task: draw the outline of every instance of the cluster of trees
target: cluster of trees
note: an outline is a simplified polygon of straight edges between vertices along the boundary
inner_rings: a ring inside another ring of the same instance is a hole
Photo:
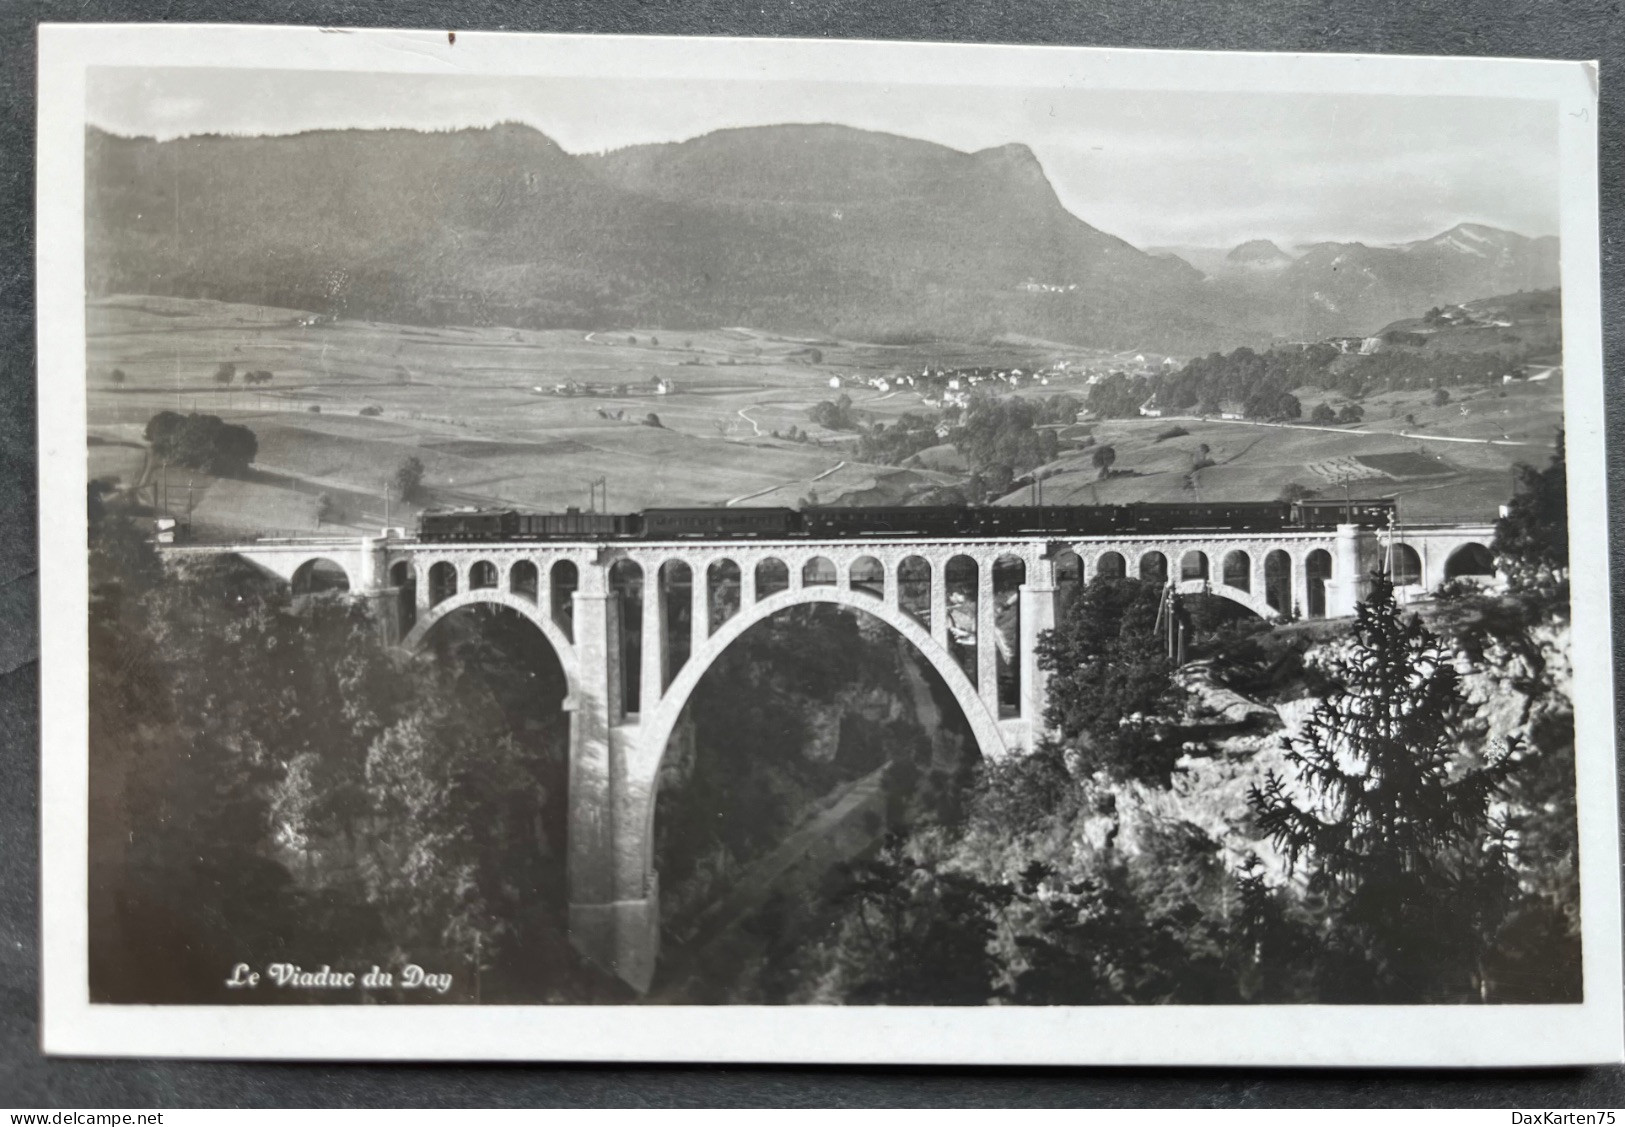
[[[391,478],[390,487],[394,496],[404,503],[417,503],[425,499],[426,493],[424,484],[425,466],[415,454],[404,459]]]
[[[1038,414],[1035,423],[1069,425],[1075,422],[1084,405],[1083,401],[1073,394],[1062,392],[1038,401]]]
[[[890,425],[878,421],[860,435],[856,456],[859,461],[893,465],[898,465],[910,457],[943,441],[937,431],[937,423],[925,416],[907,411]]]
[[[374,1000],[457,1001],[502,998],[509,952],[521,945],[549,982],[519,992],[525,1001],[584,1000],[599,986],[574,962],[565,939],[559,853],[562,844],[565,740],[558,731],[531,732],[521,746],[513,707],[476,671],[505,664],[452,654],[438,661],[402,662],[386,648],[363,601],[312,598],[295,615],[287,588],[226,557],[164,572],[138,529],[109,514],[91,527],[91,801],[97,810],[91,837],[91,997],[116,1002],[220,1002],[233,964],[290,961],[348,969],[410,962],[455,976],[446,995],[379,990]],[[286,993],[237,1001],[297,1001]]]
[[[253,431],[245,426],[226,423],[216,415],[192,413],[184,416],[172,411],[162,411],[150,418],[143,432],[155,455],[163,461],[221,476],[243,476],[254,461],[258,453],[257,439]]]
[[[1339,409],[1334,409],[1330,404],[1322,403],[1315,407],[1310,416],[1310,421],[1316,425],[1355,424],[1362,422],[1364,418],[1364,408],[1355,403],[1346,403]]]
[[[236,364],[232,362],[221,362],[216,368],[214,375],[215,381],[223,385],[231,385],[237,377],[238,371]],[[242,373],[243,383],[252,386],[271,382],[274,375],[270,370],[256,369]]]
[[[1114,375],[1091,389],[1088,407],[1103,417],[1130,417],[1154,390],[1156,405],[1166,412],[1214,415],[1233,409],[1250,418],[1296,419],[1301,416],[1301,406],[1291,390],[1309,385],[1353,399],[1385,391],[1435,388],[1435,406],[1449,402],[1448,386],[1486,386],[1500,382],[1504,375],[1521,375],[1524,357],[1520,354],[1487,353],[1435,353],[1394,348],[1367,355],[1345,355],[1329,344],[1319,343],[1299,349],[1273,349],[1260,353],[1245,347],[1193,359],[1182,368],[1152,381],[1132,382]],[[1334,419],[1342,423],[1355,422],[1346,406]],[[1313,421],[1331,423],[1318,408]]]
[[[1041,635],[1037,652],[1039,666],[1050,675],[1045,723],[1074,749],[1079,765],[1089,773],[1099,770],[1119,779],[1166,779],[1179,752],[1167,738],[1168,723],[1162,716],[1173,695],[1170,676],[1174,668],[1157,625],[1162,611],[1163,590],[1156,584],[1127,579],[1101,579],[1091,583],[1065,610],[1057,629]]]
[[[947,439],[963,454],[980,493],[1001,494],[1015,478],[1058,456],[1059,438],[1053,426],[1072,424],[1084,404],[1075,396],[1063,393],[1044,398],[976,396],[964,410],[957,406],[948,407],[935,419],[909,411],[889,425],[877,422],[861,433],[856,456],[862,461],[896,465],[944,440],[938,435],[942,422],[947,422]]]
[[[1504,516],[1497,521],[1495,538],[1491,548],[1514,590],[1547,599],[1556,606],[1566,609],[1568,600],[1568,500],[1564,433],[1558,432],[1555,452],[1544,470],[1520,463],[1517,468],[1517,488]]]
[[[1193,360],[1177,372],[1162,377],[1156,388],[1157,404],[1164,409],[1214,415],[1233,405],[1249,417],[1299,417],[1289,401],[1292,388],[1311,385],[1355,400],[1379,392],[1435,388],[1436,407],[1449,402],[1448,386],[1492,386],[1508,375],[1520,377],[1526,357],[1520,352],[1430,352],[1408,349],[1389,349],[1366,355],[1345,355],[1329,344],[1316,344],[1300,349],[1273,349],[1260,354],[1246,347]],[[1134,413],[1123,404],[1113,403],[1119,416]]]
[[[1261,354],[1245,346],[1227,354],[1214,353],[1191,360],[1183,368],[1161,377],[1156,390],[1156,404],[1165,411],[1209,415],[1238,410],[1248,418],[1298,418],[1302,407],[1291,393],[1297,387],[1312,383],[1338,353],[1329,345],[1314,345],[1301,350],[1269,350]]]
[[[1045,404],[1018,397],[973,399],[948,438],[966,459],[972,474],[980,476],[994,496],[1004,492],[1014,479],[1058,457],[1059,441],[1056,430],[1038,426],[1044,416]]]
[[[1500,384],[1505,376],[1521,377],[1527,357],[1526,350],[1511,353],[1487,352],[1431,352],[1420,350],[1390,349],[1368,355],[1344,357],[1340,362],[1328,365],[1320,376],[1309,382],[1351,398],[1357,398],[1381,392],[1446,387],[1486,387]]]
[[[862,424],[853,408],[852,399],[843,393],[836,401],[825,400],[818,403],[808,410],[809,419],[817,425],[829,430],[840,430],[847,431],[860,429]]]
[[[1149,398],[1154,388],[1153,380],[1144,376],[1132,376],[1116,371],[1089,387],[1084,406],[1095,416],[1101,418],[1134,417]]]

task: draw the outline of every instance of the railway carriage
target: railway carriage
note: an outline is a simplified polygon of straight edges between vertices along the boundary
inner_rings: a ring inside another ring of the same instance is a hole
[[[638,518],[635,514],[611,514],[568,510],[564,513],[522,514],[519,519],[518,538],[529,540],[589,540],[625,538],[636,534]]]
[[[656,540],[691,538],[755,539],[788,537],[799,530],[799,513],[789,508],[680,508],[644,510],[640,517],[642,538]]]
[[[1386,528],[1395,519],[1396,505],[1394,499],[1354,500],[1312,499],[1295,502],[1293,506],[1295,523],[1298,527],[1314,530],[1328,530],[1346,522],[1371,528]]]
[[[517,536],[520,515],[513,509],[460,509],[458,510],[425,512],[420,517],[420,538],[426,540],[455,542],[505,540]]]
[[[840,539],[852,537],[926,536],[952,537],[973,534],[975,515],[985,510],[949,507],[896,507],[816,508],[799,513],[802,534],[813,539]]]
[[[420,518],[419,539],[436,542],[474,542],[552,540],[589,540],[624,538],[636,535],[639,518],[633,514],[599,514],[568,510],[563,513],[523,513],[509,509],[460,509],[424,512]]]
[[[1132,513],[1132,525],[1137,530],[1157,532],[1186,531],[1275,531],[1287,526],[1291,518],[1290,505],[1280,502],[1218,502],[1210,503],[1133,504],[1125,507]]]
[[[635,513],[521,513],[512,509],[467,509],[424,513],[420,519],[420,537],[426,541],[756,539],[833,539],[901,537],[980,537],[1141,535],[1189,532],[1266,532],[1300,530],[1325,531],[1347,522],[1368,528],[1387,528],[1395,516],[1394,500],[1341,501],[1316,499],[1293,502],[1135,503],[1124,505],[1066,506],[910,507],[905,506],[816,508],[800,511],[782,507],[658,508]]]

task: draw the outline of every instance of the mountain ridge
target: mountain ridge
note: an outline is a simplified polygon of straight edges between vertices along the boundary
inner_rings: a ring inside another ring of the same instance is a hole
[[[87,280],[91,293],[140,292],[256,302],[396,321],[600,329],[635,323],[697,328],[733,324],[855,338],[1035,336],[1100,347],[1191,351],[1249,343],[1324,322],[1369,321],[1414,305],[1418,286],[1443,287],[1429,304],[1499,292],[1470,276],[1523,278],[1527,247],[1473,229],[1416,257],[1431,262],[1420,280],[1361,287],[1327,283],[1307,253],[1261,279],[1217,279],[1176,256],[1154,255],[1093,226],[1062,204],[1036,153],[1020,142],[966,152],[930,142],[834,124],[751,126],[595,154],[572,154],[534,126],[509,123],[471,130],[320,130],[270,136],[207,135],[160,141],[87,129]],[[1377,272],[1395,273],[1395,263],[1364,247]],[[1304,317],[1305,290],[1330,298]],[[1495,254],[1464,254],[1482,243]]]

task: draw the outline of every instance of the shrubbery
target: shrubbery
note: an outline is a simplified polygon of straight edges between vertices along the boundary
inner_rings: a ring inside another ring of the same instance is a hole
[[[1164,739],[1166,720],[1162,714],[1175,697],[1170,678],[1173,668],[1158,624],[1164,591],[1156,584],[1133,579],[1096,578],[1072,601],[1057,629],[1041,637],[1037,652],[1040,667],[1050,674],[1045,724],[1072,747],[1087,770],[1099,770],[1116,779],[1166,778],[1178,750]]]
[[[257,457],[257,438],[248,427],[226,423],[217,416],[195,413],[184,416],[164,410],[151,418],[145,429],[145,436],[157,457],[166,462],[221,476],[242,476]]]
[[[395,496],[405,503],[415,503],[424,499],[425,495],[424,479],[425,475],[425,465],[416,455],[411,455],[402,461],[389,482]]]
[[[1515,588],[1522,590],[1548,590],[1561,602],[1567,603],[1568,541],[1566,465],[1563,434],[1559,431],[1556,449],[1546,470],[1519,464],[1517,491],[1507,507],[1507,515],[1498,520],[1492,550]]]
[[[808,410],[809,419],[817,425],[830,430],[855,430],[862,426],[853,410],[851,397],[843,394],[835,401],[821,401]]]

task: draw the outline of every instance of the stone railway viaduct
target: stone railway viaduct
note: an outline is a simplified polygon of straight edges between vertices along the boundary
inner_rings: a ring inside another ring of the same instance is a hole
[[[438,622],[462,608],[484,603],[508,607],[536,625],[556,653],[568,685],[565,707],[571,714],[568,849],[571,937],[582,954],[642,991],[652,980],[659,947],[658,875],[653,858],[653,821],[661,761],[674,726],[697,683],[725,649],[752,626],[793,606],[834,603],[870,614],[903,636],[934,667],[957,702],[987,760],[1026,752],[1042,733],[1046,694],[1035,651],[1038,636],[1052,627],[1069,591],[1099,575],[1136,576],[1230,599],[1263,618],[1347,616],[1361,597],[1362,578],[1379,566],[1391,572],[1402,600],[1422,597],[1450,578],[1493,576],[1491,525],[1470,525],[1381,532],[1343,524],[1334,530],[1275,533],[1204,533],[1076,538],[784,540],[440,543],[396,535],[168,547],[169,555],[233,553],[290,582],[297,595],[326,583],[371,598],[393,641],[415,651]]]

